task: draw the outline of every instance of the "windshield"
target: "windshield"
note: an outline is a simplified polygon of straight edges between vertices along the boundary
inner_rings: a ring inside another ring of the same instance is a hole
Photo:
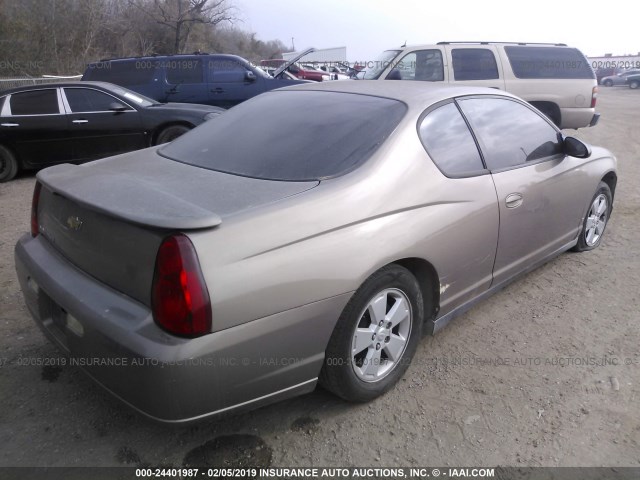
[[[248,177],[273,180],[296,181],[320,180],[345,174],[363,164],[394,130],[406,112],[406,105],[396,100],[365,95],[333,92],[284,90],[262,94],[229,110],[214,121],[207,122],[162,148],[159,152],[162,156],[184,163],[212,170]]]
[[[138,93],[125,88],[113,85],[111,89],[114,93],[123,97],[139,106],[147,107],[158,103],[156,101]]]
[[[391,62],[400,52],[400,50],[388,50],[383,52],[375,61],[366,62],[365,67],[366,69],[362,78],[366,80],[373,80],[378,79],[381,74],[387,67]]]

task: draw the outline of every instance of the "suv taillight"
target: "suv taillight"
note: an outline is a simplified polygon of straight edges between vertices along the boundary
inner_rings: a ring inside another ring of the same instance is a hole
[[[41,191],[42,186],[40,182],[36,182],[34,189],[32,200],[31,213],[31,233],[32,237],[36,237],[39,233],[38,212],[39,201],[40,197]]]
[[[594,86],[592,90],[592,97],[591,104],[591,108],[595,108],[597,100],[598,91],[598,87],[596,86]]]
[[[211,307],[210,300],[196,253],[192,243],[186,236],[178,234],[165,238],[159,248],[156,258],[151,297],[152,311],[155,322],[165,330],[175,335],[186,337],[196,337],[209,333],[211,329]]]

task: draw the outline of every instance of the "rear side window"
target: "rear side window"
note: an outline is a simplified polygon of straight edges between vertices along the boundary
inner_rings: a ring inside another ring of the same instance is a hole
[[[419,125],[419,133],[421,141],[432,159],[443,173],[448,176],[467,176],[480,173],[485,170],[475,142],[467,126],[458,109],[454,103],[449,103],[437,108],[426,115]]]
[[[474,80],[499,79],[499,75],[496,61],[494,53],[490,49],[472,48],[454,48],[451,52],[455,80],[459,81]]]
[[[13,94],[11,95],[10,104],[12,115],[32,115],[55,114],[60,113],[59,109],[56,89],[43,89]]]
[[[596,79],[591,67],[581,52],[575,48],[555,47],[504,46],[505,50],[515,76],[519,78],[544,79]]]
[[[83,77],[83,80],[102,81],[112,83],[123,86],[144,85],[151,83],[153,78],[156,66],[161,60],[143,59],[138,60],[112,61],[99,62],[89,65]]]
[[[188,84],[203,83],[202,64],[201,60],[190,60],[184,59],[182,60],[169,60],[165,61],[167,82],[171,84]]]
[[[475,98],[459,100],[459,104],[464,114],[468,119],[482,147],[486,164],[490,170],[499,170],[519,166],[531,162],[562,154],[562,146],[559,132],[539,115],[527,107],[517,102],[506,99],[494,98]]]
[[[161,155],[180,162],[212,170],[243,176],[263,179],[293,181],[321,180],[345,174],[363,164],[394,130],[406,112],[406,104],[395,100],[358,94],[312,91],[288,91],[284,90],[262,94],[229,110],[223,115],[180,137],[160,150]]]

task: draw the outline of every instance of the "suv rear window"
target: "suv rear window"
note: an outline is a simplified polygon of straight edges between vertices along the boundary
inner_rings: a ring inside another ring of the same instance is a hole
[[[109,61],[99,62],[89,65],[82,79],[84,80],[108,82],[123,86],[140,85],[145,85],[151,83],[156,65],[155,60],[142,60]]]
[[[506,46],[505,51],[510,62],[515,76],[519,78],[544,79],[596,79],[591,67],[581,52],[574,48],[552,47]]]
[[[396,100],[365,95],[314,91],[282,91],[263,94],[237,106],[215,119],[209,121],[159,150],[163,156],[184,163],[212,170],[243,176],[270,180],[301,181],[320,180],[345,174],[363,164],[394,130],[406,112],[406,105]]]

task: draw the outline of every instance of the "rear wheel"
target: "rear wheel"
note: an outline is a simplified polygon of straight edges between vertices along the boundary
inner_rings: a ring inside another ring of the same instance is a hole
[[[629,83],[629,87],[632,89],[638,89],[636,88],[640,87],[640,81],[636,80],[634,80]]]
[[[0,145],[0,182],[6,182],[11,180],[15,177],[18,172],[18,163],[14,155],[5,147]]]
[[[182,135],[190,130],[190,128],[184,125],[173,125],[165,128],[158,133],[155,144],[158,145],[170,142]]]
[[[407,269],[397,265],[390,265],[373,274],[355,293],[341,314],[327,347],[325,361],[319,380],[323,386],[337,395],[349,401],[360,402],[371,400],[386,392],[400,379],[408,367],[420,340],[424,313],[423,297],[416,279]]]
[[[592,199],[577,243],[573,250],[578,252],[592,250],[600,245],[612,208],[612,195],[609,187],[605,182],[600,182],[598,189]]]

